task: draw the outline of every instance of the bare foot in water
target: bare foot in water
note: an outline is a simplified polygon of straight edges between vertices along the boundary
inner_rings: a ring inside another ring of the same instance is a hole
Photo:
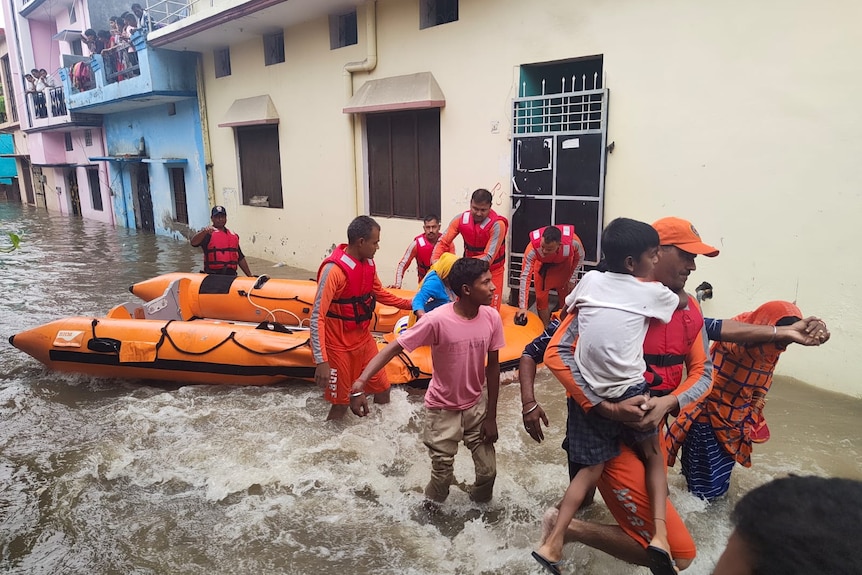
[[[545,512],[542,519],[542,531],[540,545],[544,545],[553,528],[556,523],[559,514],[559,510],[555,507],[550,507]]]

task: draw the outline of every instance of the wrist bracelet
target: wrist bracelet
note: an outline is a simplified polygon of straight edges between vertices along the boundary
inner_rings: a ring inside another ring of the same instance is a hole
[[[528,410],[524,412],[522,412],[522,416],[524,416],[532,412],[538,408],[539,406],[538,402],[535,402],[535,405],[531,408]]]
[[[349,397],[353,398],[355,397],[359,397],[365,394],[364,393],[363,391],[359,391],[357,392],[350,393]]]

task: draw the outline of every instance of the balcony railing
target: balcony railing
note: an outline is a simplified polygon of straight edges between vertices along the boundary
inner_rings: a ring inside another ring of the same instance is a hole
[[[66,90],[68,105],[73,113],[82,112],[102,114],[140,107],[141,102],[148,102],[150,106],[156,101],[162,99],[174,101],[178,98],[192,98],[196,96],[196,83],[195,68],[198,59],[195,53],[153,49],[148,46],[145,38],[146,30],[138,29],[131,35],[130,42],[106,50],[77,62],[67,62],[68,67],[60,69],[60,77]]]
[[[68,112],[66,105],[65,97],[62,86],[57,87],[48,87],[41,91],[33,91],[27,93],[27,101],[34,118],[41,119],[67,116]]]
[[[102,52],[106,83],[112,83],[140,75],[140,67],[138,57],[134,48],[129,44],[124,43],[120,45]]]

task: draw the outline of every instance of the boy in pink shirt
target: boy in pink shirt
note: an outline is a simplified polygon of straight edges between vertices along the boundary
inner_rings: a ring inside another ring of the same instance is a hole
[[[476,481],[469,489],[470,498],[478,503],[491,500],[496,473],[494,442],[498,439],[496,417],[499,388],[499,350],[505,345],[502,324],[498,311],[490,307],[495,289],[487,262],[472,258],[462,258],[455,262],[449,274],[450,285],[458,297],[457,301],[437,308],[426,314],[411,328],[400,335],[372,359],[351,388],[350,409],[361,418],[368,414],[368,406],[363,389],[367,381],[403,350],[411,351],[424,345],[430,345],[434,370],[424,400],[426,410],[423,437],[432,461],[432,477],[425,489],[425,496],[436,502],[444,501],[454,480],[454,457],[462,440],[471,452],[475,464]]]

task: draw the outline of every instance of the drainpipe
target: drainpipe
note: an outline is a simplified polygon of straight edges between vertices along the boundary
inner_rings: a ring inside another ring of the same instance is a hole
[[[205,97],[205,93],[203,65],[203,57],[200,53],[197,58],[196,67],[196,87],[201,127],[206,177],[209,206],[216,206],[212,156],[210,142],[210,134],[208,120],[208,115]]]
[[[356,72],[372,72],[377,66],[377,37],[376,14],[376,0],[369,0],[366,5],[366,17],[367,57],[362,61],[345,63],[343,74],[345,81],[346,102],[353,96],[353,81],[352,74]],[[356,124],[357,119],[350,113],[350,135],[349,144],[351,175],[355,199],[355,212],[357,216],[361,214],[363,201],[360,196],[361,192],[357,176],[356,144],[355,140]]]

